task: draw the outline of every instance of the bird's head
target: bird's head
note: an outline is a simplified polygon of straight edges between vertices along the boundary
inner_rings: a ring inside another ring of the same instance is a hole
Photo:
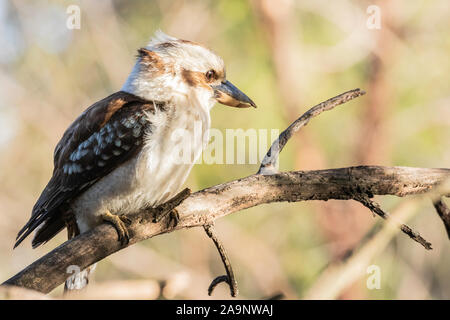
[[[165,100],[177,97],[199,100],[200,104],[209,109],[217,102],[229,106],[243,108],[252,106],[256,107],[255,103],[241,91],[226,79],[226,74],[223,60],[217,55],[202,45],[190,41],[177,39],[158,31],[147,46],[138,50],[138,56],[136,64],[122,90],[130,92],[150,100]]]

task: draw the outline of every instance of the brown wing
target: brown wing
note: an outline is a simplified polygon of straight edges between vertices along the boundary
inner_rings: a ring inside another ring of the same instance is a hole
[[[33,208],[31,218],[18,234],[15,247],[21,243],[33,230],[40,226],[32,242],[33,248],[47,241],[64,228],[63,212],[67,204],[100,179],[131,158],[142,148],[144,133],[151,129],[145,113],[154,111],[154,107],[159,105],[125,92],[118,92],[90,106],[66,131],[55,149],[54,156],[54,169],[52,177]]]

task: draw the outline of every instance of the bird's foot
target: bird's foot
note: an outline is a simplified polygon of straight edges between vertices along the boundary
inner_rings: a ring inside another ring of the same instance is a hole
[[[102,214],[101,219],[102,217],[103,221],[110,222],[115,228],[118,234],[118,239],[121,243],[122,244],[126,244],[128,243],[130,238],[129,235],[128,228],[127,230],[126,224],[130,225],[131,221],[131,220],[125,216],[121,215],[115,215],[108,211],[106,213]]]
[[[189,197],[191,193],[190,189],[186,188],[180,192],[171,199],[155,208],[155,215],[153,219],[153,223],[158,223],[168,216],[170,217],[167,224],[167,228],[175,228],[179,222],[180,218],[179,214],[176,208],[182,201]]]
[[[63,219],[67,229],[68,240],[69,240],[80,234],[80,233],[77,222],[75,216],[71,210],[66,210],[63,215]]]
[[[153,220],[154,223],[157,223],[164,219],[165,217],[169,216],[169,219],[167,224],[167,228],[173,227],[174,228],[176,227],[180,219],[177,209],[173,209],[170,211],[164,211],[157,213]]]

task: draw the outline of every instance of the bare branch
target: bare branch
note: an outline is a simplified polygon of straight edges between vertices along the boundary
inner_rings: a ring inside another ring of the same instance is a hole
[[[276,172],[275,167],[280,153],[294,133],[304,126],[306,126],[311,119],[325,111],[330,110],[355,98],[365,94],[365,92],[359,89],[354,89],[329,99],[315,106],[310,109],[294,122],[285,130],[279,135],[278,139],[274,141],[271,147],[262,161],[259,169],[258,174],[272,174]]]
[[[446,205],[441,196],[441,198],[433,202],[433,204],[436,210],[443,222],[447,232],[447,234],[450,240],[450,208]]]
[[[432,249],[432,245],[422,237],[421,238],[420,234],[405,224],[396,221],[392,219],[390,214],[386,212],[381,209],[380,205],[370,199],[366,196],[356,195],[355,200],[359,202],[365,206],[369,209],[375,214],[386,220],[389,220],[395,223],[400,229],[403,232],[407,235],[412,239],[422,245],[425,249],[430,250]]]
[[[236,297],[238,293],[238,288],[236,279],[235,279],[231,264],[231,263],[221,242],[218,238],[215,231],[214,226],[211,224],[204,225],[204,229],[208,237],[212,239],[219,253],[223,263],[226,271],[226,275],[216,277],[211,283],[208,289],[208,295],[211,296],[213,291],[218,284],[222,282],[225,282],[229,285],[231,297]]]
[[[66,271],[69,266],[75,265],[83,269],[128,246],[161,234],[184,228],[212,225],[216,219],[241,210],[262,204],[286,201],[291,202],[335,199],[340,200],[365,199],[374,195],[394,195],[402,197],[408,195],[425,193],[435,188],[450,177],[450,169],[435,169],[400,167],[363,166],[325,170],[276,173],[273,167],[279,154],[291,136],[309,121],[312,117],[363,94],[362,90],[356,89],[328,100],[312,108],[284,131],[274,143],[264,159],[258,174],[225,183],[193,193],[189,197],[189,190],[184,191],[167,203],[157,208],[149,209],[127,216],[131,222],[128,228],[130,240],[126,245],[117,241],[117,232],[111,224],[103,224],[64,243],[11,278],[2,285],[14,285],[36,290],[46,294],[65,281],[69,274]],[[162,213],[172,210],[175,206],[179,216],[178,224],[165,223],[170,217]],[[407,227],[403,225],[402,230],[420,242],[421,238]],[[228,279],[233,280],[231,268],[226,266]],[[155,217],[167,217],[154,223]],[[386,216],[382,209],[379,214]],[[422,244],[426,246],[427,242],[423,240]],[[231,287],[236,284],[230,281]],[[219,242],[214,241],[217,247]]]
[[[356,194],[347,190],[360,190],[362,194],[403,196],[426,193],[436,187],[450,177],[450,169],[439,169],[396,167],[362,166],[346,168],[311,171],[301,171],[281,173],[273,175],[253,175],[205,189],[194,193],[177,208],[180,214],[180,220],[176,227],[168,227],[164,221],[153,223],[153,213],[145,211],[129,216],[132,222],[129,227],[130,245],[149,238],[178,229],[202,226],[231,213],[262,204],[285,201],[294,202],[312,200],[327,200],[331,199],[346,200],[353,199]],[[28,288],[47,293],[63,283],[68,275],[65,270],[71,265],[76,265],[83,269],[90,265],[127,246],[117,241],[117,233],[113,226],[105,223],[96,228],[80,235],[64,243],[11,278],[4,283]]]

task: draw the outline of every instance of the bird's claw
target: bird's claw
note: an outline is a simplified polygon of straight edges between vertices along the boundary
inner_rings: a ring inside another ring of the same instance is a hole
[[[186,188],[180,192],[175,196],[166,202],[162,204],[155,208],[156,210],[155,216],[153,218],[153,223],[157,223],[161,221],[166,217],[169,216],[169,220],[167,224],[167,228],[175,228],[177,225],[180,219],[179,213],[176,208],[182,201],[189,197],[191,193],[190,189]]]
[[[170,211],[164,211],[156,214],[153,220],[154,223],[157,223],[161,221],[166,217],[169,216],[169,219],[167,224],[167,228],[173,227],[174,228],[176,227],[180,219],[177,209],[173,209]]]
[[[104,213],[102,216],[103,221],[109,222],[113,225],[116,230],[118,234],[118,239],[122,245],[125,245],[129,243],[130,238],[128,230],[126,225],[127,225],[131,224],[131,220],[125,216],[120,215],[120,216],[112,214],[112,213],[108,211],[108,212]]]

